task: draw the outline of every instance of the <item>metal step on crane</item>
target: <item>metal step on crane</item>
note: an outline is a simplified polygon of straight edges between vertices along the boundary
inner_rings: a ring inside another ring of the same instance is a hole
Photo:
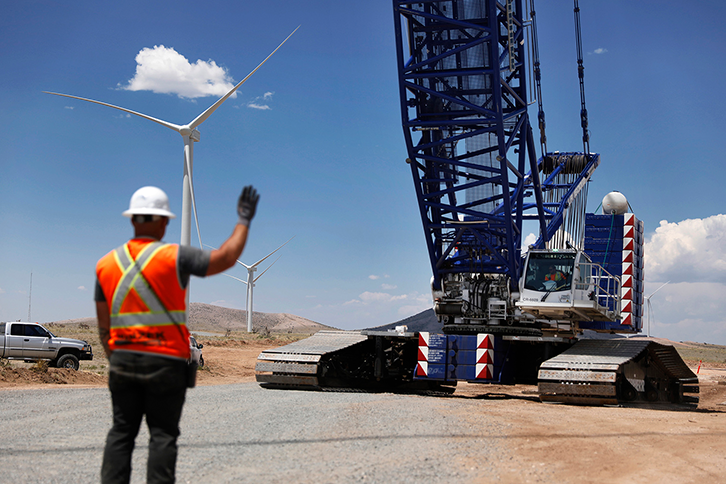
[[[675,352],[645,341],[581,341],[583,330],[634,335],[642,329],[643,227],[616,192],[605,197],[603,215],[586,214],[588,182],[601,161],[600,154],[590,152],[578,1],[574,6],[580,87],[583,152],[547,151],[534,0],[460,0],[412,2],[393,0],[402,123],[408,158],[431,267],[433,306],[442,327],[441,334],[398,331],[319,332],[311,338],[260,353],[256,379],[265,386],[304,388],[426,389],[450,391],[458,381],[485,383],[539,383],[541,400],[567,403],[662,402],[684,403],[694,399],[683,394],[697,391],[697,379]],[[530,98],[536,99],[540,152],[539,159],[529,115]],[[522,248],[524,223],[536,226],[539,238],[530,247]]]

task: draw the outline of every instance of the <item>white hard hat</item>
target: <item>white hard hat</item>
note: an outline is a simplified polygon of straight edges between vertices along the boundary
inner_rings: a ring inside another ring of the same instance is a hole
[[[130,218],[134,215],[158,215],[170,218],[175,218],[175,216],[169,209],[169,203],[168,198],[165,192],[157,187],[150,186],[146,186],[137,190],[132,196],[130,202],[129,209],[121,214]]]

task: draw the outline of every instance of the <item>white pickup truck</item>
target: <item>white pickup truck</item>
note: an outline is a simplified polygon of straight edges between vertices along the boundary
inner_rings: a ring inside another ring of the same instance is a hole
[[[93,360],[93,355],[91,345],[84,341],[56,336],[40,324],[24,322],[0,322],[0,358],[23,360],[29,362],[47,360],[50,366],[79,370],[79,360]]]

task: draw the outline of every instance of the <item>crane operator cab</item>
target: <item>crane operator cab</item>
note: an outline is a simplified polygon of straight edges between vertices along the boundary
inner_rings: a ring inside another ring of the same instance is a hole
[[[594,264],[584,252],[573,249],[562,250],[554,249],[531,249],[527,254],[523,274],[519,284],[520,299],[516,304],[522,311],[533,315],[538,318],[578,321],[614,321],[620,317],[620,279],[606,272],[600,265]]]

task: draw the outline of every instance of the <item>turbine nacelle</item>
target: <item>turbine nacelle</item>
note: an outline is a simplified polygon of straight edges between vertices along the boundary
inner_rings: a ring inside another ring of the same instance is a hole
[[[188,125],[180,127],[179,132],[183,137],[188,137],[195,142],[199,142],[201,134],[200,131],[195,128],[192,128]]]

